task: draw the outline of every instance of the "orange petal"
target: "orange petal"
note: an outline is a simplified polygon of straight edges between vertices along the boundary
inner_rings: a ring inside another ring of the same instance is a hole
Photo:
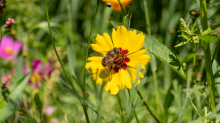
[[[121,11],[121,8],[119,2],[116,0],[112,0],[111,3],[112,7],[111,5],[111,8],[116,11]],[[123,7],[124,8],[131,2],[133,1],[131,0],[120,0]],[[108,3],[111,1],[109,0],[102,0],[103,2]]]

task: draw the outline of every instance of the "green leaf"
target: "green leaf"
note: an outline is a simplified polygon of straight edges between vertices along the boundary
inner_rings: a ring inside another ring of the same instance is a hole
[[[5,120],[6,119],[11,115],[13,114],[16,108],[16,105],[15,104],[18,98],[21,94],[21,93],[25,87],[28,82],[29,79],[31,75],[31,73],[30,73],[26,75],[22,78],[22,79],[15,83],[16,84],[9,95],[9,98],[10,102],[4,106],[5,107],[0,108],[0,122]]]
[[[198,35],[198,37],[202,40],[206,42],[212,43],[217,42],[220,38],[216,36],[208,35]]]
[[[0,118],[0,122],[2,122],[6,119],[11,115],[13,114],[15,110],[15,106],[11,103],[8,103],[8,104],[4,106],[4,107],[0,109],[0,115],[1,113]]]
[[[210,33],[216,29],[216,28],[220,27],[220,24],[215,25],[209,27],[209,28],[204,31],[203,31],[201,35],[206,35]]]
[[[175,47],[179,47],[184,45],[190,42],[192,40],[188,40],[184,42],[182,42],[174,46]]]
[[[16,81],[20,80],[23,76],[23,72],[20,71],[23,71],[23,65],[22,67],[23,57],[21,56],[20,55],[17,59],[15,66],[15,73],[16,71],[15,81]]]
[[[31,75],[31,73],[29,73],[26,75],[21,79],[17,82],[16,83],[15,88],[12,90],[11,91],[9,97],[10,100],[12,101],[16,101],[25,87],[27,84]]]
[[[145,43],[144,48],[145,48],[152,54],[162,61],[167,64],[175,71],[184,79],[186,79],[186,76],[182,67],[179,61],[175,55],[164,45],[155,39],[148,36],[149,35],[144,34],[145,36],[145,41],[144,39]],[[114,27],[116,28],[121,25],[124,25],[120,23],[110,19],[109,20]],[[133,30],[135,29],[127,28],[128,32],[129,30]],[[137,29],[137,33],[139,33],[142,31],[138,31]]]

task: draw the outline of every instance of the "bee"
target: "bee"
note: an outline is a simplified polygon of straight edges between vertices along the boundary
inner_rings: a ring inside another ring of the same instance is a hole
[[[105,54],[102,60],[102,63],[103,67],[108,67],[109,71],[111,71],[111,70],[114,66],[114,60],[117,56],[119,53],[120,52],[118,48],[113,48],[113,50],[107,52],[106,55]]]
[[[200,11],[195,10],[191,10],[189,13],[191,18],[194,19],[195,19],[200,16]]]

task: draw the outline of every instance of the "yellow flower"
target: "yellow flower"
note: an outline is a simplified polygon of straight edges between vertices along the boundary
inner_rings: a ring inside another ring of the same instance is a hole
[[[132,82],[135,82],[137,76],[137,72],[136,68],[141,64],[141,70],[145,69],[145,65],[149,62],[150,58],[151,57],[145,54],[147,50],[148,49],[145,49],[139,50],[143,47],[144,43],[144,39],[145,37],[142,32],[136,35],[137,31],[136,30],[132,31],[127,31],[127,29],[123,26],[119,26],[116,31],[113,27],[112,34],[112,41],[110,37],[107,33],[102,34],[104,35],[102,36],[98,35],[94,37],[96,44],[91,44],[91,47],[96,51],[104,55],[102,56],[104,57],[98,56],[89,57],[88,60],[92,62],[87,63],[85,68],[88,70],[91,69],[92,75],[96,81],[96,84],[100,84],[102,85],[104,80],[106,82],[105,87],[104,87],[106,91],[110,90],[111,94],[117,94],[120,89],[124,89],[124,87],[126,87],[130,89],[132,88]],[[142,73],[140,72],[139,71],[139,75],[142,79],[144,77]],[[139,79],[136,84],[136,85],[140,84],[140,79]]]
[[[118,0],[112,0],[111,3],[111,8],[116,11],[121,11],[121,8],[119,3]],[[124,9],[131,1],[132,3],[132,0],[131,0],[120,0],[121,3]],[[101,0],[106,3],[106,4],[110,2],[110,0]]]

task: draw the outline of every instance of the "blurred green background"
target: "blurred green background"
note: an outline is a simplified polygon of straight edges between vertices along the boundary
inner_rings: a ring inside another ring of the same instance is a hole
[[[41,59],[44,65],[50,60],[54,61],[54,75],[43,82],[40,88],[31,88],[28,84],[21,96],[26,109],[26,113],[29,111],[29,115],[25,113],[15,113],[7,119],[8,122],[40,122],[36,107],[34,100],[35,93],[39,93],[41,99],[44,106],[44,111],[47,106],[52,106],[54,111],[50,116],[46,116],[45,110],[43,115],[45,122],[56,123],[66,122],[67,123],[77,123],[86,122],[82,106],[75,96],[68,93],[68,89],[63,86],[62,82],[67,80],[64,75],[54,54],[47,23],[44,0],[8,0],[6,5],[5,14],[2,15],[2,21],[4,22],[9,18],[13,18],[16,23],[12,29],[17,33],[5,32],[10,35],[26,44],[28,55],[23,57],[21,51],[17,56],[22,60],[13,64],[6,62],[2,62],[3,69],[0,72],[10,74],[11,68],[16,68],[17,74],[24,69],[18,67],[25,61],[30,68],[32,59]],[[136,111],[140,123],[149,123],[156,122],[143,105],[141,101],[146,101],[153,112],[163,119],[167,119],[167,122],[177,122],[177,119],[181,117],[181,122],[197,121],[200,117],[192,107],[193,102],[202,116],[204,113],[204,101],[207,97],[201,97],[198,89],[203,88],[202,84],[192,89],[191,98],[192,102],[188,101],[185,107],[184,102],[185,96],[186,82],[182,79],[167,65],[157,59],[155,63],[151,62],[146,66],[147,68],[144,72],[145,78],[141,79],[141,83],[138,87],[145,100],[140,99],[134,90],[131,91],[131,95],[134,94],[134,99],[130,98],[126,89],[120,91],[120,104],[117,96],[111,95],[103,89],[103,86],[94,84],[92,78],[86,78],[86,91],[89,95],[89,100],[88,105],[92,108],[88,108],[89,116],[92,123],[103,122],[124,122],[120,110],[123,109],[123,115],[126,122],[137,123],[133,111]],[[97,0],[48,0],[48,8],[53,36],[55,43],[58,48],[60,56],[68,73],[72,76],[76,77],[74,84],[78,93],[82,93],[80,90],[80,84],[82,84],[82,72],[84,65],[87,44],[94,17],[97,4]],[[192,54],[191,45],[189,44],[176,48],[174,46],[185,40],[177,36],[182,32],[178,32],[181,18],[184,19],[189,26],[192,22],[189,13],[192,10],[199,10],[200,5],[199,0],[147,0],[147,6],[143,0],[133,0],[126,9],[130,9],[132,14],[130,22],[130,27],[141,31],[147,34],[146,13],[145,9],[147,8],[149,12],[150,26],[151,36],[165,45],[177,56],[181,63],[186,62],[187,68],[192,68]],[[108,19],[110,18],[122,23],[122,13],[114,11],[106,6],[105,2],[100,2],[100,4],[94,28],[92,33],[92,37],[98,34],[102,35],[105,32],[110,35],[113,27]],[[220,24],[220,0],[207,0],[208,6],[208,21],[209,25]],[[204,68],[201,67],[203,63],[203,52],[199,47],[196,50],[197,56],[197,69],[202,81],[205,76],[203,72]],[[155,102],[156,98],[153,74],[152,70],[156,71],[156,78],[160,97],[159,104]],[[217,71],[219,67],[219,59],[214,60],[213,68]],[[201,32],[200,20],[195,28],[198,28],[197,33]],[[167,94],[172,82],[174,86],[171,91],[171,95]],[[211,43],[212,54],[217,43]],[[89,56],[94,55],[95,51],[90,48],[89,52]],[[23,76],[22,73],[18,78],[13,77],[12,82]],[[166,101],[173,96],[174,94],[174,100],[170,102]],[[171,106],[166,114],[167,109],[166,104]],[[134,107],[132,108],[130,101],[133,101]],[[93,37],[90,43],[95,43]],[[215,31],[219,35],[219,29]],[[197,83],[203,83],[201,80]],[[161,109],[156,108],[159,105]]]

